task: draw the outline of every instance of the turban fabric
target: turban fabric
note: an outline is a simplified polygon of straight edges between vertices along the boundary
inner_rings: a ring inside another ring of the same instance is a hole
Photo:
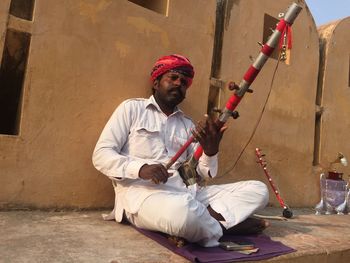
[[[152,70],[151,75],[151,80],[153,81],[157,79],[158,77],[171,70],[174,70],[188,77],[188,82],[190,87],[193,78],[194,76],[194,71],[193,66],[192,66],[190,61],[185,57],[177,54],[173,54],[171,55],[162,57],[157,60]]]

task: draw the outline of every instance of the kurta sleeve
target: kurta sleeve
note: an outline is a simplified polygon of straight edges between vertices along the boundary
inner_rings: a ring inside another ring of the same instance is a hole
[[[107,123],[102,132],[95,147],[92,158],[92,162],[96,169],[112,179],[121,180],[125,178],[134,179],[138,178],[140,168],[146,163],[139,159],[135,159],[120,154],[123,145],[127,142],[133,120],[133,114],[132,103],[123,102],[114,112]]]
[[[203,177],[206,178],[212,178],[216,176],[217,175],[218,167],[218,154],[217,154],[213,156],[208,156],[203,152],[202,156],[200,157],[199,162],[197,168],[197,173]]]

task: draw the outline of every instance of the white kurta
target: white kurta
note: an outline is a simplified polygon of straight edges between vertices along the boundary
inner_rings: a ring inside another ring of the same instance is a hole
[[[154,164],[159,163],[165,165],[188,139],[191,135],[191,129],[195,125],[180,109],[167,117],[160,109],[153,96],[148,99],[132,99],[124,101],[115,111],[107,123],[98,141],[93,154],[93,163],[96,168],[112,180],[115,191],[115,207],[110,218],[116,219],[120,223],[124,210],[130,222],[137,226],[148,229],[161,231],[173,235],[182,236],[190,241],[197,242],[205,246],[216,246],[222,233],[221,225],[210,216],[206,208],[210,204],[213,209],[225,218],[224,226],[228,228],[244,220],[252,213],[266,205],[268,197],[266,186],[259,182],[252,181],[220,186],[212,186],[199,189],[195,194],[185,186],[176,169],[193,153],[196,145],[191,145],[169,170],[173,174],[166,183],[157,185],[150,181],[142,180],[138,175],[140,168],[145,164]],[[203,154],[200,159],[196,170],[202,177],[208,177],[210,172],[211,178],[217,175],[217,155],[210,157]]]

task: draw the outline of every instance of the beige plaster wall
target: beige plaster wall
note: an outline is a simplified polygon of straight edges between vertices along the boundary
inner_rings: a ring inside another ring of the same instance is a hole
[[[257,179],[268,183],[261,167],[256,162],[255,147],[262,148],[268,162],[268,169],[284,200],[291,206],[312,206],[317,202],[319,197],[318,176],[314,175],[312,164],[313,155],[315,117],[315,99],[317,84],[319,53],[318,36],[316,27],[310,12],[303,1],[295,1],[304,7],[293,26],[293,44],[291,55],[290,65],[280,62],[277,68],[277,60],[269,59],[251,87],[255,93],[246,95],[237,108],[241,116],[238,120],[230,120],[228,124],[229,128],[224,137],[224,142],[221,148],[220,165],[220,177],[216,181],[220,183],[232,182],[245,179]],[[264,14],[278,18],[278,14],[286,11],[291,2],[290,0],[272,1],[247,0],[243,1],[231,1],[231,9],[224,34],[223,57],[221,74],[220,78],[225,81],[231,80],[239,82],[252,62],[248,56],[256,57],[261,49],[257,42],[263,39]],[[221,92],[221,108],[232,93],[226,89]],[[270,202],[275,205],[279,205],[270,187]]]
[[[321,119],[320,146],[320,168],[329,168],[329,164],[336,159],[338,152],[342,152],[349,161],[350,155],[350,144],[348,139],[350,128],[350,74],[350,17],[343,19],[319,28],[320,38],[322,45],[322,52],[324,63],[322,69],[322,77],[319,84],[322,93],[321,104],[323,111]],[[347,179],[350,174],[350,166],[344,167],[338,164],[333,167],[339,171],[344,173],[344,179]]]
[[[3,0],[1,4],[0,5],[0,30],[1,34],[0,41],[0,51],[4,50],[3,49],[5,39],[5,35],[8,18],[8,14],[10,5],[10,0]],[[0,62],[2,57],[2,52],[0,52]]]
[[[195,66],[196,72],[195,80],[182,107],[194,120],[200,119],[207,107],[207,103],[214,34],[216,0],[182,0],[170,1],[168,16],[157,13],[124,0],[115,1],[111,0],[36,0],[34,21],[26,25],[33,34],[24,88],[20,136],[0,136],[0,207],[103,207],[113,205],[113,195],[110,181],[92,167],[91,154],[97,139],[110,114],[122,100],[132,97],[146,97],[150,95],[149,72],[156,58],[164,54],[180,53],[188,56]],[[223,183],[246,179],[257,179],[267,182],[254,154],[255,147],[261,147],[267,155],[269,170],[287,203],[292,206],[313,206],[319,199],[318,170],[312,166],[314,145],[315,117],[315,104],[319,59],[318,35],[314,21],[304,1],[297,0],[304,8],[293,26],[293,43],[290,66],[280,62],[274,76],[277,60],[269,60],[253,84],[254,93],[246,95],[238,107],[241,117],[237,120],[230,120],[221,148],[219,178],[213,182]],[[224,81],[232,80],[239,82],[251,63],[248,55],[256,56],[261,48],[256,44],[263,39],[263,18],[265,13],[275,17],[286,10],[291,1],[231,0],[229,4],[224,34],[222,66],[219,78]],[[343,127],[340,120],[328,127],[323,125],[322,150],[323,161],[334,156],[335,151],[349,151],[329,143]],[[339,108],[332,108],[336,101],[326,102],[327,92],[325,88],[323,105],[326,111],[322,121],[332,122],[329,113],[345,118],[347,111],[342,115],[338,115]],[[0,2],[0,32],[3,37],[7,26],[9,0]],[[232,93],[222,89],[220,97],[220,109]],[[346,107],[346,99],[344,94],[341,106],[342,112]],[[271,193],[270,203],[277,205],[276,197]],[[1,38],[0,51],[5,39]],[[335,125],[340,125],[337,129],[329,129]],[[346,94],[347,90],[338,92]]]
[[[113,191],[109,180],[97,172],[91,164],[91,154],[102,128],[117,105],[126,98],[150,96],[151,90],[148,80],[151,67],[158,57],[165,54],[178,53],[187,55],[193,63],[196,69],[195,81],[188,94],[188,101],[182,106],[195,119],[200,117],[206,110],[215,19],[216,1],[189,0],[170,1],[168,17],[134,4],[126,0],[115,1],[111,0],[36,0],[33,23],[31,22],[32,39],[24,88],[20,136],[10,136],[0,135],[0,207],[98,207],[111,206],[113,202]],[[3,37],[8,19],[8,0],[0,2],[0,33]]]

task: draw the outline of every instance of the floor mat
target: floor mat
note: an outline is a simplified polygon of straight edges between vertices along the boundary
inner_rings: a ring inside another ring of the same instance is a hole
[[[175,244],[168,240],[167,236],[163,233],[144,230],[135,228],[141,233],[174,252],[184,257],[193,262],[201,262],[205,263],[214,262],[220,263],[240,261],[249,261],[266,259],[296,251],[293,249],[284,245],[280,242],[274,241],[264,234],[254,235],[247,235],[241,236],[235,235],[224,235],[221,239],[221,241],[246,242],[251,242],[259,249],[258,252],[248,255],[243,254],[235,251],[227,251],[219,247],[205,248],[193,243],[189,243],[182,247],[176,247]]]

